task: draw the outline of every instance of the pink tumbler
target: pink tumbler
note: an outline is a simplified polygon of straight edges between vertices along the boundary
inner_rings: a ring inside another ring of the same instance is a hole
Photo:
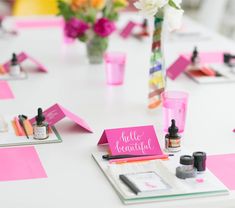
[[[163,107],[163,119],[164,131],[168,133],[168,129],[171,124],[171,120],[174,119],[175,119],[176,125],[178,128],[180,133],[184,132],[185,123],[186,117],[187,106],[188,100],[188,95],[186,92],[176,91],[166,91],[161,94],[161,95]]]
[[[119,85],[123,84],[124,76],[125,69],[126,55],[125,53],[117,52],[107,52],[104,57],[105,61],[106,75],[106,80],[108,85]]]

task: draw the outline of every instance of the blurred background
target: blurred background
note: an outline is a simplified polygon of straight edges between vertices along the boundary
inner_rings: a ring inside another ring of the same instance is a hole
[[[235,0],[183,0],[182,5],[183,9],[185,10],[185,14],[215,31],[232,39],[235,40]],[[11,15],[19,16],[36,15],[47,15],[56,14],[57,12],[56,4],[56,0],[0,0],[0,16]],[[133,11],[133,4],[134,0],[130,0],[130,5],[128,9]]]

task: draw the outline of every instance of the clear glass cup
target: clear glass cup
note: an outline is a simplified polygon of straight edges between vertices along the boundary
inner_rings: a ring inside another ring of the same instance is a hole
[[[188,95],[186,92],[178,91],[166,91],[161,94],[162,103],[163,107],[163,127],[165,132],[168,132],[168,128],[169,128],[171,124],[171,120],[174,119],[176,123],[177,128],[178,126],[179,133],[183,133],[184,132],[186,117],[187,108],[188,100]]]
[[[123,84],[125,69],[126,58],[126,54],[121,52],[108,52],[104,55],[106,74],[106,81],[108,85],[121,85]]]

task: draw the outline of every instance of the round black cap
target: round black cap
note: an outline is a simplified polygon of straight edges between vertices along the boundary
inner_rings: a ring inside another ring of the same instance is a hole
[[[180,157],[180,164],[185,165],[193,165],[194,163],[194,157],[190,155],[184,155]]]
[[[194,161],[194,167],[199,171],[205,171],[206,167],[206,154],[205,152],[197,151],[199,152],[195,152],[193,153]]]

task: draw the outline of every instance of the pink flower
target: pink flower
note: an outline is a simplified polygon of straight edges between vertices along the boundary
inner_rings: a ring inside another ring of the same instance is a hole
[[[114,23],[108,19],[106,18],[102,18],[98,19],[94,25],[94,31],[98,36],[105,37],[109,36],[112,32],[116,29]]]
[[[76,18],[71,18],[70,20],[66,21],[65,26],[65,33],[68,37],[75,38],[80,37],[78,36],[83,36],[85,33],[88,28],[89,30],[89,25],[85,22]]]

